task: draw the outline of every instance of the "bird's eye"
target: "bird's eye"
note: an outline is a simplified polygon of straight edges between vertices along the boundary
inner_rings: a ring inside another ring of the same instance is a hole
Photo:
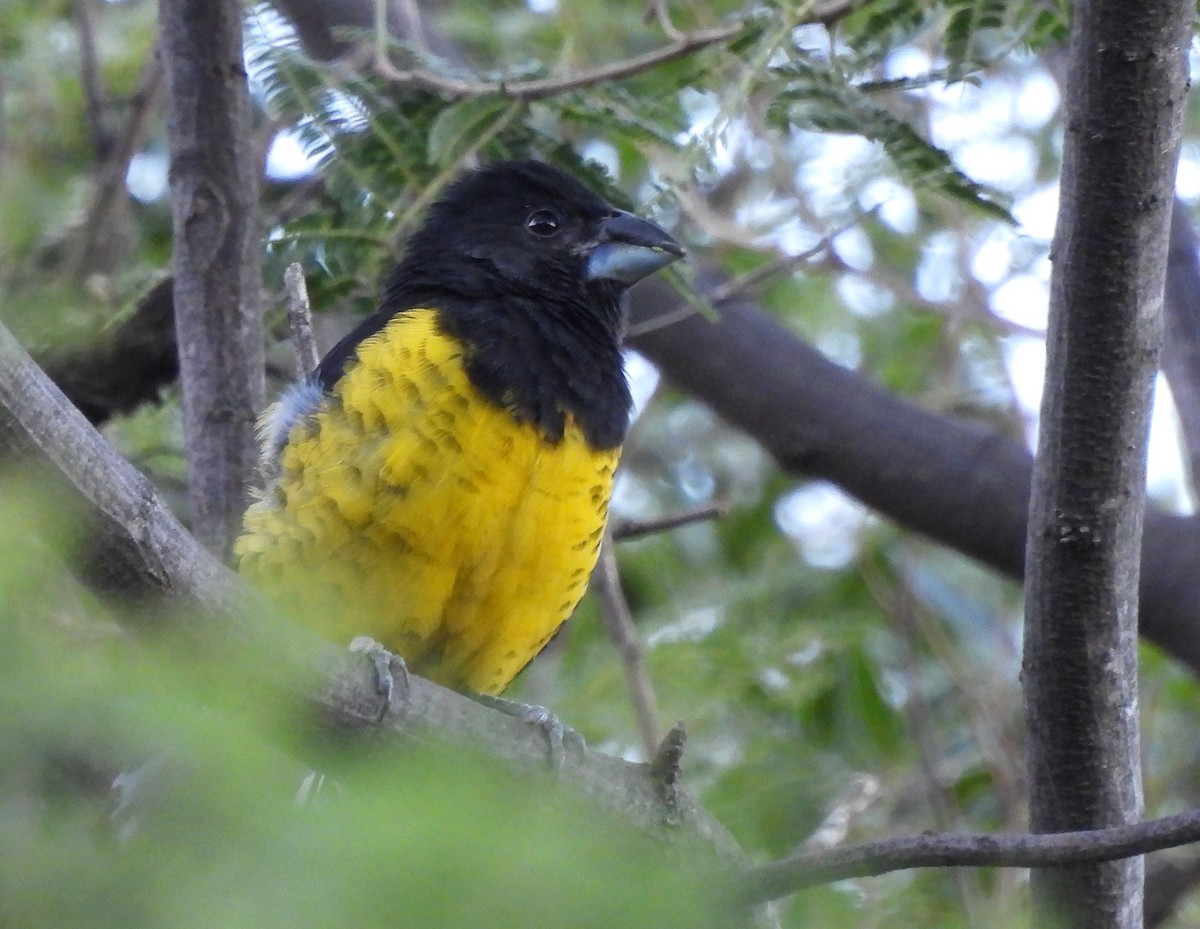
[[[558,214],[550,209],[536,209],[526,219],[526,227],[533,235],[543,238],[548,238],[557,234],[560,230],[562,222]]]

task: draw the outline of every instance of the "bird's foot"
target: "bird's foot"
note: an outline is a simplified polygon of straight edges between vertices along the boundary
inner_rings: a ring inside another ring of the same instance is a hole
[[[407,699],[409,681],[407,665],[402,657],[387,650],[377,641],[365,635],[356,638],[349,644],[350,651],[366,655],[372,663],[375,677],[375,689],[381,700],[380,709],[375,719],[376,723],[382,722],[391,710],[395,696],[395,683],[398,676],[403,683],[404,695]]]
[[[481,694],[471,694],[476,701],[523,721],[541,730],[547,741],[548,758],[551,769],[555,772],[562,770],[569,750],[580,754],[586,750],[586,742],[579,732],[563,723],[544,706],[526,704],[500,697]]]

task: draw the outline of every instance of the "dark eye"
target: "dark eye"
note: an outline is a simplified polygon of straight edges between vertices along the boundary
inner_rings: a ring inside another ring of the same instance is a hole
[[[552,237],[558,233],[562,225],[561,217],[554,211],[547,209],[536,209],[526,219],[526,227],[533,235],[544,238]]]

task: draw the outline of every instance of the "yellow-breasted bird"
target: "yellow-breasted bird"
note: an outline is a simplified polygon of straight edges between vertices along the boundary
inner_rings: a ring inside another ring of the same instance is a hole
[[[624,293],[631,284],[682,256],[681,247],[657,225],[614,208],[570,176],[543,163],[501,162],[461,176],[429,211],[387,284],[381,309],[343,339],[304,382],[293,387],[263,419],[265,488],[245,516],[245,532],[234,548],[242,571],[273,597],[339,641],[367,635],[404,658],[413,671],[460,690],[498,695],[549,640],[581,599],[597,556],[631,403],[620,354]]]

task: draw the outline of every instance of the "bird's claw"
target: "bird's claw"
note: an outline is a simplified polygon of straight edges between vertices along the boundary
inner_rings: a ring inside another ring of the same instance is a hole
[[[349,646],[350,651],[366,655],[372,662],[375,679],[375,689],[381,700],[381,705],[375,720],[377,724],[383,721],[391,710],[395,696],[395,683],[397,676],[403,681],[403,687],[406,696],[409,688],[408,668],[403,658],[385,649],[378,641],[366,636],[361,636],[354,639]]]
[[[548,760],[552,771],[557,772],[562,770],[569,752],[580,754],[586,750],[586,743],[582,735],[576,730],[566,725],[545,707],[538,705],[526,704],[504,698],[485,695],[476,695],[479,701],[531,725],[541,730],[547,741]]]

